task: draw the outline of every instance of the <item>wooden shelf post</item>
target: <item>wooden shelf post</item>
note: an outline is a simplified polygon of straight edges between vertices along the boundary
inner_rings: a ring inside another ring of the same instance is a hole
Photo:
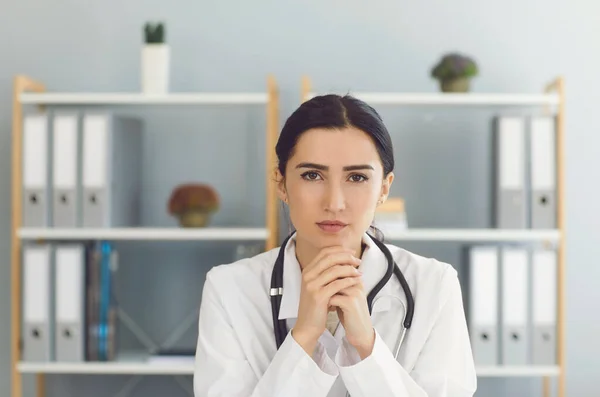
[[[29,91],[38,92],[45,92],[45,86],[23,75],[17,75],[14,79],[12,124],[12,206],[11,245],[11,397],[22,397],[22,378],[17,368],[21,355],[21,263],[20,259],[21,253],[21,241],[17,234],[22,222],[22,140],[23,118],[22,106],[19,99],[21,93]],[[44,374],[37,374],[37,397],[44,397]]]

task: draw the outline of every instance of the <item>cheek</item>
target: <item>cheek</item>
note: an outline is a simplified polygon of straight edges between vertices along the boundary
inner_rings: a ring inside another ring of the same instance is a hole
[[[365,210],[369,210],[375,207],[379,196],[379,190],[373,185],[363,185],[361,186],[353,186],[348,189],[346,193],[346,199],[349,204],[354,208]]]
[[[322,185],[316,184],[305,184],[297,189],[294,196],[295,202],[295,209],[299,212],[305,213],[307,214],[314,211],[321,209],[322,204],[322,199],[324,195],[325,190]]]

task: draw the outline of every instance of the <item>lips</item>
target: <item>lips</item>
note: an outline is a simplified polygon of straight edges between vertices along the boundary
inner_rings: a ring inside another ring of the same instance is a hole
[[[316,224],[320,227],[321,231],[322,230],[329,233],[336,233],[344,229],[347,225],[348,224],[338,221],[323,221]]]

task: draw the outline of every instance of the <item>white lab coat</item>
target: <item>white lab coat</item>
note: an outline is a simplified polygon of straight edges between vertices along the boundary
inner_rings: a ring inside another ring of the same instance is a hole
[[[279,248],[231,264],[216,266],[207,273],[201,301],[194,379],[195,397],[343,397],[348,390],[352,397],[457,397],[474,396],[477,381],[457,273],[452,266],[433,259],[422,257],[396,246],[387,244],[396,262],[405,276],[414,296],[415,310],[412,326],[407,332],[396,362],[393,352],[405,314],[406,301],[400,284],[394,276],[378,294],[373,304],[372,317],[376,337],[372,354],[361,361],[357,353],[344,337],[343,325],[338,326],[334,336],[327,329],[321,336],[313,357],[307,354],[289,333],[278,351],[273,331],[271,303],[269,293],[272,270]],[[293,237],[285,249],[283,293],[279,318],[286,318],[289,330],[294,326],[298,311],[301,281],[301,270],[295,255],[295,245]],[[382,252],[365,233],[363,240],[367,245],[362,258],[361,269],[365,291],[370,291],[385,273],[387,262]]]

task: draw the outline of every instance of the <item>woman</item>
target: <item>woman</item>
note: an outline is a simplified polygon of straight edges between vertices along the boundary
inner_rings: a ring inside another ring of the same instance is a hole
[[[295,231],[282,245],[283,292],[280,301],[270,296],[273,269],[280,252],[279,248],[230,264],[215,267],[208,272],[201,302],[194,382],[195,396],[311,396],[395,396],[457,397],[473,395],[476,389],[476,377],[457,273],[450,265],[422,257],[392,245],[384,245],[375,238],[371,224],[377,206],[386,200],[393,181],[394,156],[390,137],[378,113],[366,104],[350,96],[324,95],[305,102],[289,117],[282,130],[276,148],[278,163],[276,174],[279,198],[287,205]],[[414,316],[396,358],[394,352],[408,309],[409,297],[398,278],[393,277],[383,284],[378,285],[388,269],[387,250],[405,278],[415,303]],[[277,343],[274,328],[283,330],[285,338]],[[381,287],[372,301],[367,295],[376,286]]]

